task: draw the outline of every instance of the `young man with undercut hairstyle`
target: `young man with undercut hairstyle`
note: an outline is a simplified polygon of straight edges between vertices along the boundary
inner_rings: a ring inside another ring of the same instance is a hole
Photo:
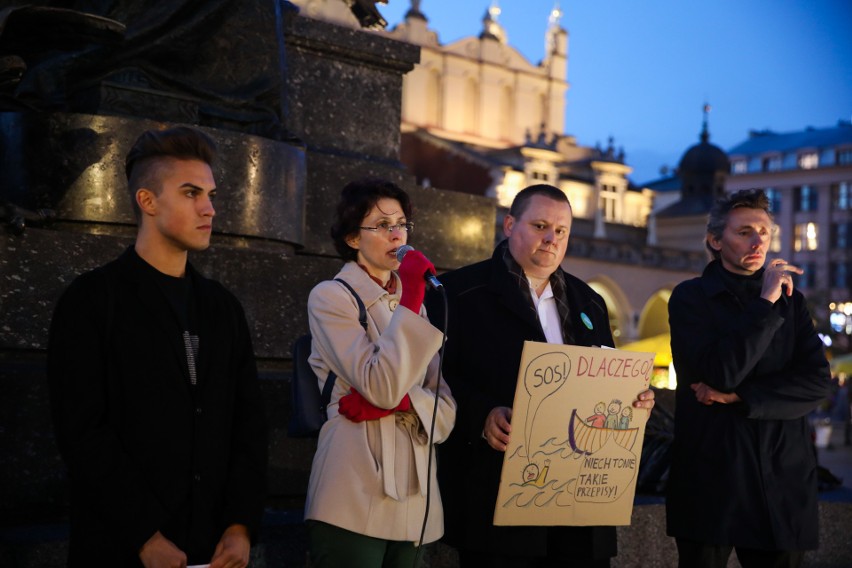
[[[126,158],[126,173],[138,224],[137,240],[118,259],[76,278],[59,300],[52,322],[48,352],[48,372],[55,436],[71,480],[71,529],[68,566],[109,566],[182,567],[208,563],[213,568],[247,566],[251,542],[258,534],[265,496],[267,456],[267,430],[249,330],[240,302],[220,284],[201,275],[187,261],[187,252],[204,250],[210,245],[216,187],[211,167],[217,153],[211,138],[196,129],[178,127],[141,134]]]

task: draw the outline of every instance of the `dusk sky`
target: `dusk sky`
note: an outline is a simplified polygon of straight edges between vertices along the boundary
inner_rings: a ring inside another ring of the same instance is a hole
[[[716,0],[708,2],[685,0],[561,1],[562,25],[569,33],[568,83],[565,133],[575,135],[580,145],[606,145],[609,135],[625,150],[627,163],[635,169],[630,179],[639,184],[658,179],[660,166],[675,167],[685,149],[698,142],[704,101],[712,105],[709,119],[711,142],[726,150],[747,139],[749,129],[768,129],[778,132],[835,126],[839,120],[852,120],[852,0]],[[509,43],[536,65],[544,55],[544,35],[554,0],[501,0],[499,21],[506,31]],[[422,0],[420,8],[443,44],[479,34],[490,0]],[[389,0],[388,5],[377,5],[392,28],[402,20],[411,3],[406,0]]]

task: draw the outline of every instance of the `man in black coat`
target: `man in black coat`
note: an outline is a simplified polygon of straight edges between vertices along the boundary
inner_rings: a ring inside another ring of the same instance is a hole
[[[181,566],[210,563],[213,568],[247,565],[251,539],[257,535],[264,505],[267,456],[267,432],[251,341],[243,310],[236,298],[216,282],[202,277],[187,261],[187,252],[209,247],[216,189],[210,165],[216,153],[212,142],[205,134],[182,126],[170,130],[142,134],[127,157],[128,182],[139,222],[136,242],[115,261],[75,279],[58,302],[51,325],[48,355],[48,375],[56,440],[69,472],[72,500],[69,566]]]
[[[724,567],[733,547],[743,567],[795,567],[801,564],[804,550],[818,547],[817,470],[807,417],[831,392],[829,367],[802,294],[794,288],[792,275],[803,271],[779,258],[764,266],[773,228],[768,199],[761,190],[742,190],[720,200],[709,214],[706,243],[714,258],[700,277],[680,284],[673,291],[669,304],[673,356],[677,379],[674,445],[667,500],[667,533],[676,538],[681,568]]]
[[[446,541],[458,549],[462,567],[514,567],[554,565],[593,567],[607,566],[616,552],[615,527],[568,527],[496,526],[492,523],[504,453],[511,433],[511,414],[524,340],[587,346],[613,346],[605,301],[585,283],[560,269],[567,247],[572,220],[571,207],[563,191],[548,185],[533,185],[518,193],[504,222],[505,241],[498,245],[491,259],[453,271],[441,277],[448,299],[448,332],[443,369],[458,404],[456,425],[448,441],[438,447],[438,472],[445,512]],[[429,297],[428,313],[437,327],[442,327],[443,307],[437,293]],[[653,408],[653,392],[645,391],[634,404],[635,408]]]

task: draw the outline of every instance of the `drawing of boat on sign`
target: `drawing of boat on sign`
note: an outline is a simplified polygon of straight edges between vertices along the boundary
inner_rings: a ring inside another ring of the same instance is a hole
[[[590,455],[598,451],[611,437],[620,446],[628,450],[633,448],[640,428],[620,429],[594,427],[587,424],[577,416],[577,410],[573,408],[568,427],[568,442],[573,451],[581,455]]]

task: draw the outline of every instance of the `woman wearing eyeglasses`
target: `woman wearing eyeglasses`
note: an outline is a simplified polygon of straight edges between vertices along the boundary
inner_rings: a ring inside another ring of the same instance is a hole
[[[322,385],[331,370],[337,375],[328,410],[329,420],[322,426],[312,467],[306,505],[311,563],[318,568],[344,566],[362,568],[414,567],[419,561],[420,544],[436,541],[443,535],[443,513],[436,479],[433,453],[431,472],[427,472],[432,444],[444,441],[454,425],[456,405],[445,382],[440,377],[438,356],[443,334],[429,323],[422,305],[425,292],[424,273],[435,268],[419,251],[408,251],[401,264],[397,260],[397,249],[406,243],[413,228],[409,195],[388,180],[367,179],[350,183],[343,189],[331,232],[335,248],[347,262],[336,276],[350,285],[366,307],[367,329],[362,328],[356,299],[344,285],[334,280],[321,282],[311,292],[308,303],[309,322],[313,340],[310,362]],[[437,390],[438,402],[433,441],[428,440]],[[419,542],[429,492],[430,504],[423,542]]]

